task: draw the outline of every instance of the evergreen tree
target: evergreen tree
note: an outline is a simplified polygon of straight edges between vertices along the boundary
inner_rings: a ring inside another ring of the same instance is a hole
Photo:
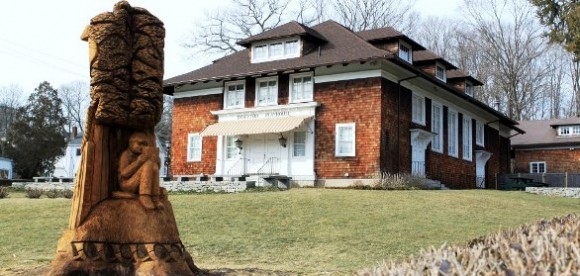
[[[570,52],[574,54],[576,61],[580,60],[580,0],[530,0],[538,9],[537,14],[541,22],[549,28],[548,36],[551,42],[560,43]]]
[[[66,121],[61,108],[62,102],[58,96],[58,92],[46,81],[41,83],[29,97],[26,105],[18,109],[16,119],[9,132],[9,146],[7,150],[7,155],[14,160],[14,171],[23,178],[29,178],[46,174],[51,174],[54,169],[54,164],[57,158],[63,155],[66,144],[64,128]]]

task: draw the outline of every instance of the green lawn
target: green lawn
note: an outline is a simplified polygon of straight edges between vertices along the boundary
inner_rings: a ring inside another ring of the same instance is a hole
[[[255,268],[313,274],[332,272],[342,274],[373,266],[385,258],[400,258],[418,253],[420,248],[450,243],[459,243],[504,228],[571,213],[580,213],[580,200],[574,199],[548,197],[516,192],[482,191],[380,191],[313,189],[295,189],[285,192],[226,194],[170,195],[182,240],[200,268]],[[28,199],[12,193],[10,198],[0,200],[0,268],[47,266],[56,248],[57,240],[67,225],[70,199]]]

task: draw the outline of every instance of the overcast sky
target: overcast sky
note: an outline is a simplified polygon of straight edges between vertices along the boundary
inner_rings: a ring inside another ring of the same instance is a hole
[[[111,11],[117,0],[11,0],[0,3],[0,87],[14,84],[19,86],[28,94],[44,80],[48,81],[56,88],[63,84],[78,80],[89,81],[88,48],[87,43],[80,40],[81,33],[92,17],[104,11]],[[194,20],[203,17],[205,12],[227,5],[228,1],[188,0],[130,0],[130,5],[145,8],[164,22],[166,30],[165,63],[165,78],[188,72],[210,63],[211,59],[204,57],[189,58],[187,50],[179,45],[191,30]],[[455,16],[461,0],[418,0],[415,8],[424,16]]]

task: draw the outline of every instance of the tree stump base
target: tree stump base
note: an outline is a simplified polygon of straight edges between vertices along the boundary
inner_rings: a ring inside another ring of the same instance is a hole
[[[51,265],[51,269],[48,275],[196,275],[200,272],[180,240],[171,204],[165,197],[160,200],[164,208],[149,210],[142,206],[138,199],[107,199],[98,204],[87,218],[84,223],[74,230],[70,230],[63,234],[58,243],[56,256]]]

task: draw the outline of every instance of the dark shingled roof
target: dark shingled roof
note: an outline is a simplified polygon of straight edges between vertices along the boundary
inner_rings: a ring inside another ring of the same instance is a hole
[[[580,136],[557,136],[557,126],[568,125],[580,125],[580,118],[572,117],[572,118],[544,120],[523,121],[519,121],[519,127],[525,131],[526,133],[522,135],[517,135],[511,138],[512,147],[517,148],[543,147],[552,146],[559,146],[580,145]]]
[[[433,61],[437,61],[445,65],[447,69],[458,69],[456,66],[450,63],[444,59],[440,56],[431,51],[427,50],[422,50],[424,51],[414,51],[413,54],[413,63],[416,64],[423,64],[428,63]]]
[[[423,46],[418,43],[397,30],[391,27],[385,27],[383,28],[374,29],[370,30],[360,31],[355,34],[359,35],[362,38],[371,43],[377,41],[385,40],[402,39],[411,44],[412,44],[413,50],[426,50]]]
[[[326,39],[314,30],[295,21],[290,22],[275,28],[247,38],[236,43],[245,47],[249,47],[253,42],[282,38],[296,36],[302,36],[313,41],[315,41],[321,44],[325,43]]]
[[[476,86],[480,86],[484,84],[480,82],[480,81],[474,78],[470,75],[468,74],[464,71],[460,69],[455,69],[457,70],[448,70],[447,73],[447,79],[452,79],[461,78],[469,80],[472,84]]]
[[[245,76],[305,68],[327,65],[371,60],[393,56],[388,51],[382,50],[373,46],[352,32],[341,25],[333,21],[326,21],[312,28],[326,38],[328,42],[320,46],[313,49],[306,49],[302,57],[279,60],[257,63],[250,63],[249,52],[249,48],[224,57],[209,65],[188,73],[184,74],[165,80],[164,86],[171,86],[186,83]]]

